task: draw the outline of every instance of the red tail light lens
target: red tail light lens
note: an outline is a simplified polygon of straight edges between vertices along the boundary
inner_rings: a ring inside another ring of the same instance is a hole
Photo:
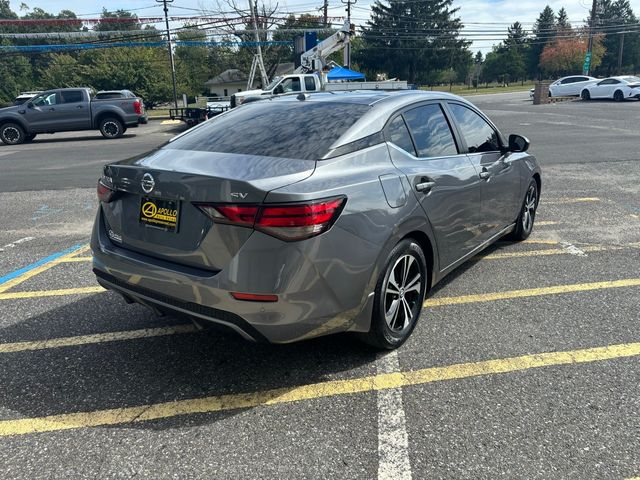
[[[141,115],[142,113],[142,105],[140,101],[139,100],[135,100],[133,104],[134,110],[137,115]]]
[[[99,201],[107,203],[113,199],[113,195],[115,194],[115,190],[109,186],[110,182],[104,178],[99,180],[97,187],[97,194]]]
[[[259,302],[278,302],[278,295],[271,295],[255,294],[235,292],[231,292],[231,295],[237,300]]]
[[[286,241],[294,241],[309,238],[320,234],[328,230],[338,217],[346,202],[346,196],[301,203],[282,204],[245,205],[228,205],[200,204],[196,206],[214,221],[250,227]]]

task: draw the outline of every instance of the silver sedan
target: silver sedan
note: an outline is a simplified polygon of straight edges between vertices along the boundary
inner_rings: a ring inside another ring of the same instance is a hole
[[[377,92],[323,93],[278,98],[246,104],[195,127],[152,153],[106,166],[97,188],[100,204],[92,236],[93,268],[100,284],[121,294],[127,302],[138,302],[158,311],[230,329],[251,340],[286,343],[337,332],[352,332],[380,349],[400,347],[416,326],[428,291],[459,265],[504,236],[523,241],[532,231],[541,188],[541,172],[525,138],[515,134],[506,139],[489,119],[468,101],[446,93],[409,91],[391,93]]]

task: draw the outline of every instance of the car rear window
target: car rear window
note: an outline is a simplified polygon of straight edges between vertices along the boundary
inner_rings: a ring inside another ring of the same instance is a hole
[[[244,105],[216,118],[168,144],[165,148],[183,150],[190,150],[302,159],[319,159],[327,153],[331,145],[366,112],[371,108],[367,105],[332,102],[297,101],[293,102],[261,102]]]
[[[107,92],[105,93],[97,93],[95,97],[95,99],[109,99],[122,98],[125,96],[121,93],[117,92]]]

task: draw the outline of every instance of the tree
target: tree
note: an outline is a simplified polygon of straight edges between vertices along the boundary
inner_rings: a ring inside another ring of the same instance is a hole
[[[371,7],[371,16],[362,32],[363,46],[355,60],[369,71],[379,73],[387,73],[391,76],[405,79],[412,83],[424,83],[431,84],[438,81],[438,72],[451,68],[457,69],[462,62],[468,65],[470,58],[468,50],[469,42],[460,38],[460,33],[463,26],[457,14],[459,8],[452,8],[453,0],[414,1],[410,0],[388,0],[388,4],[378,0]]]
[[[141,28],[137,15],[125,10],[120,9],[113,12],[109,11],[104,7],[101,16],[101,21],[95,25],[94,29],[97,31],[116,31],[137,30]]]
[[[43,71],[40,77],[40,84],[42,88],[47,89],[74,87],[82,86],[84,82],[83,68],[74,57],[68,54],[63,53],[59,54],[51,54],[51,59],[49,60],[47,69]]]
[[[17,55],[12,53],[4,54],[0,58],[0,104],[7,104],[17,96],[22,91],[28,90],[32,88],[32,68],[30,62],[22,55]],[[1,40],[0,45],[6,45],[10,44],[5,40]]]
[[[568,19],[568,15],[565,8],[563,6],[558,12],[556,22],[556,32],[560,35],[566,34],[566,33],[571,31],[572,27]]]
[[[618,64],[623,71],[627,70],[633,72],[640,66],[640,35],[636,29],[638,20],[633,11],[628,0],[601,0],[597,24],[598,28],[606,32],[603,41],[603,45],[606,51],[597,74],[609,76],[618,70]],[[624,40],[623,50],[620,46]],[[628,32],[623,34],[619,32]],[[622,57],[620,55],[622,49]]]
[[[175,48],[175,61],[179,92],[185,93],[190,97],[194,97],[203,93],[205,88],[204,84],[209,77],[211,70],[209,64],[209,53],[206,46],[193,46],[189,45],[185,46],[180,45]],[[179,41],[206,41],[206,34],[203,30],[199,29],[195,27],[182,30],[178,33],[177,37]]]
[[[524,46],[526,43],[527,37],[522,25],[520,22],[516,21],[506,30],[508,30],[507,37],[504,43],[508,46]]]
[[[581,71],[587,48],[587,34],[580,37],[570,38],[558,38],[552,43],[545,46],[540,58],[540,66],[547,75],[554,76],[562,76]],[[591,64],[593,68],[597,68],[600,64],[602,60],[604,52],[601,35],[596,35],[593,41]]]
[[[528,72],[531,77],[539,77],[540,73],[539,62],[540,64],[540,56],[544,48],[548,43],[552,42],[555,37],[556,18],[553,10],[548,4],[540,14],[535,23],[533,29],[533,35],[530,42],[529,59],[527,68]]]

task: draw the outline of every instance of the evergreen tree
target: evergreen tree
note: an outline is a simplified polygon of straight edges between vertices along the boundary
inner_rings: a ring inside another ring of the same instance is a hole
[[[372,73],[388,73],[390,77],[404,78],[411,83],[432,83],[438,80],[441,72],[451,68],[458,70],[461,65],[469,65],[471,57],[468,47],[470,43],[458,37],[463,27],[458,15],[458,8],[452,8],[453,0],[434,0],[426,1],[404,0],[388,0],[388,3],[378,0],[371,7],[371,16],[362,32],[363,46],[354,59],[361,67]]]
[[[540,14],[533,27],[533,35],[530,46],[528,67],[527,69],[531,77],[540,77],[540,67],[539,69],[540,56],[544,48],[548,43],[552,42],[555,37],[556,16],[552,8],[548,4]]]
[[[571,31],[572,27],[568,19],[568,15],[565,8],[563,6],[558,12],[556,23],[556,31],[561,34]]]
[[[640,65],[640,34],[636,32],[632,33],[635,28],[625,28],[625,25],[636,25],[638,20],[633,11],[628,0],[601,0],[596,26],[598,30],[605,32],[603,45],[606,50],[600,67],[597,71],[598,74],[608,76],[612,75],[618,71],[618,64],[621,59],[622,73],[635,71]],[[620,60],[620,48],[623,36],[621,31],[625,31],[622,57]]]
[[[507,38],[504,43],[509,46],[523,46],[526,42],[526,34],[520,22],[516,21],[508,28]]]

